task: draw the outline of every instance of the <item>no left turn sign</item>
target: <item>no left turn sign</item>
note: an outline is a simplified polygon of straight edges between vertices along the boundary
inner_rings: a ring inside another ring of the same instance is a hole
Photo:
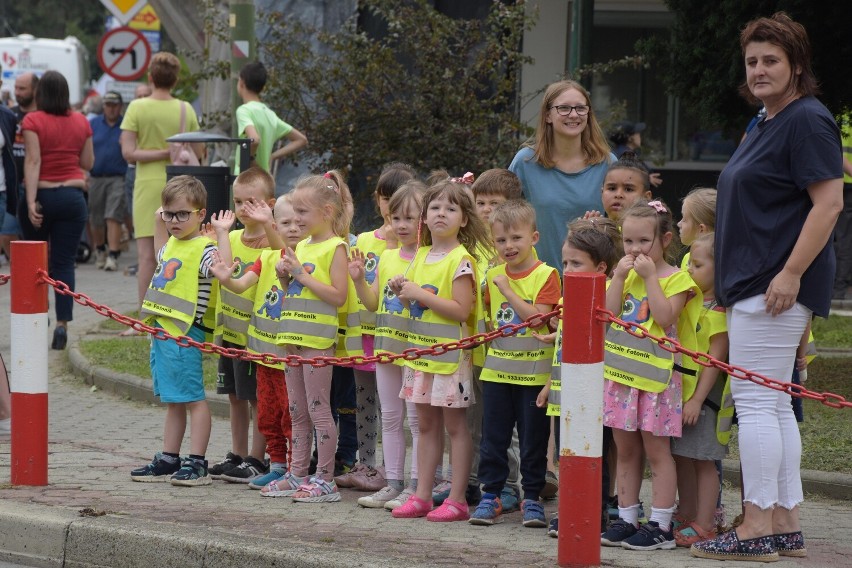
[[[147,70],[151,56],[151,50],[150,45],[142,33],[137,30],[127,27],[121,27],[112,30],[105,34],[99,43],[97,51],[97,56],[100,67],[109,75],[120,81],[133,81],[143,76]]]

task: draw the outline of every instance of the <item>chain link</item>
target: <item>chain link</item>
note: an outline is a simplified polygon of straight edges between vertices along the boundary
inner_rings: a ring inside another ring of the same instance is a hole
[[[1,274],[0,275],[0,286],[7,284],[11,279],[11,275]]]

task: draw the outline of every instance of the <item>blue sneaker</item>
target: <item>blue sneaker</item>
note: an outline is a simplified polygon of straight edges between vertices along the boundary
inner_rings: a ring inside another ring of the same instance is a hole
[[[212,479],[209,475],[207,468],[208,464],[207,460],[198,460],[191,458],[187,458],[183,460],[181,467],[170,479],[170,483],[175,486],[200,486],[212,484]]]
[[[484,493],[479,503],[474,512],[469,519],[469,523],[473,525],[488,526],[499,523],[503,521],[502,515],[503,509],[500,498],[491,493]]]
[[[621,546],[626,549],[643,551],[658,550],[670,550],[676,548],[676,543],[671,529],[664,531],[660,528],[658,523],[654,521],[649,521],[641,526],[634,535],[621,541]]]
[[[523,511],[523,526],[534,528],[547,528],[548,524],[545,516],[543,507],[540,502],[529,499],[524,499],[522,502],[521,507]]]
[[[558,538],[558,514],[554,513],[550,521],[548,528],[548,535],[554,538]]]
[[[162,453],[158,452],[150,463],[143,467],[132,470],[130,474],[133,481],[142,482],[161,482],[165,480],[180,469],[181,465],[179,460],[172,462],[168,461]]]
[[[520,509],[520,502],[517,494],[514,489],[505,486],[501,493],[500,498],[504,513],[510,513]]]
[[[634,525],[621,519],[618,519],[612,523],[607,531],[601,534],[601,543],[603,546],[616,547],[621,547],[621,542],[636,534],[638,530]]]
[[[270,482],[279,479],[284,476],[286,470],[277,468],[271,468],[269,472],[261,476],[254,479],[248,484],[251,489],[259,490],[261,489]]]

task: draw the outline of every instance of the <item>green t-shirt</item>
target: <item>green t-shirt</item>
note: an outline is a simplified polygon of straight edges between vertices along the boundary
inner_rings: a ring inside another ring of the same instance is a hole
[[[269,162],[273,147],[276,141],[292,132],[292,126],[282,120],[264,103],[257,101],[250,101],[237,108],[236,112],[238,136],[243,137],[248,126],[254,126],[260,138],[255,157],[257,165],[269,172]],[[239,173],[240,169],[239,158],[239,150],[235,159],[235,173]]]

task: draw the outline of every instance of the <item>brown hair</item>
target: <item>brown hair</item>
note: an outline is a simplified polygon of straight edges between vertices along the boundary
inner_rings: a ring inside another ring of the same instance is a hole
[[[584,157],[587,165],[596,164],[610,160],[610,148],[605,136],[597,121],[592,107],[589,92],[579,83],[569,79],[549,84],[542,99],[539,115],[539,122],[534,139],[528,140],[523,146],[534,148],[534,154],[533,159],[545,168],[552,168],[556,165],[553,156],[554,149],[553,126],[546,120],[555,99],[565,91],[573,89],[581,93],[585,99],[585,104],[589,106],[586,128],[581,132],[581,144]]]
[[[477,214],[470,192],[464,184],[454,182],[449,180],[445,180],[434,184],[428,189],[423,197],[423,203],[420,220],[422,227],[420,242],[420,246],[431,246],[432,242],[431,233],[425,222],[429,205],[433,201],[441,197],[445,197],[452,203],[460,207],[463,214],[467,221],[466,225],[459,229],[458,240],[474,258],[478,260],[477,249],[481,246],[486,249],[494,249],[489,229]]]
[[[496,223],[502,224],[504,228],[512,228],[519,229],[528,227],[533,231],[537,230],[535,211],[531,205],[523,200],[515,199],[499,204],[490,215],[490,219],[486,220],[492,226]]]
[[[413,167],[407,164],[399,162],[394,162],[384,165],[377,181],[376,192],[377,196],[389,198],[405,183],[416,178],[416,173]]]
[[[402,211],[413,205],[413,210],[419,214],[422,209],[423,196],[426,191],[426,185],[422,182],[418,180],[412,179],[399,187],[390,198],[388,205],[388,211],[392,214],[398,211]]]
[[[674,262],[676,254],[673,252],[681,249],[679,245],[675,246],[678,242],[677,235],[673,230],[674,225],[673,218],[670,207],[664,203],[661,199],[657,198],[651,201],[643,199],[637,201],[623,213],[619,222],[622,227],[626,219],[632,217],[646,219],[653,219],[656,224],[656,228],[655,237],[659,239],[662,247],[662,237],[667,233],[672,233],[672,238],[668,246],[663,247],[663,255],[667,262]],[[664,211],[658,211],[651,203],[663,205]]]
[[[159,52],[152,57],[148,71],[155,88],[171,89],[176,85],[181,66],[180,61],[174,54],[167,52]]]
[[[770,18],[764,17],[750,21],[741,32],[740,39],[741,48],[744,56],[748,44],[755,42],[764,42],[772,44],[782,49],[788,58],[792,73],[788,89],[792,93],[801,96],[814,96],[820,93],[819,85],[812,69],[810,44],[807,32],[803,26],[790,18],[784,11],[773,14]],[[757,104],[761,102],[750,91],[746,81],[739,88],[739,93],[750,102]]]
[[[507,169],[501,168],[494,168],[485,171],[475,180],[471,188],[475,197],[482,195],[495,195],[504,197],[507,201],[518,199],[522,199],[522,185],[519,178],[512,172]]]
[[[715,227],[717,190],[713,188],[702,187],[693,189],[682,200],[685,207],[688,202],[689,211],[689,215],[696,224],[704,224],[711,232]]]
[[[265,170],[257,166],[253,166],[248,169],[240,173],[234,181],[234,185],[241,185],[259,187],[263,191],[264,200],[272,199],[275,195],[275,182],[273,177]]]
[[[332,231],[338,236],[344,239],[348,238],[349,228],[354,212],[354,206],[350,191],[341,172],[337,170],[332,170],[322,175],[304,175],[297,180],[291,193],[294,201],[299,198],[320,208],[330,203],[333,209],[331,223]],[[294,197],[298,193],[298,198]]]
[[[194,177],[189,175],[180,175],[170,179],[162,191],[161,198],[161,205],[167,206],[183,196],[191,205],[199,209],[205,209],[207,201],[207,193],[206,189],[201,181]]]
[[[596,265],[603,261],[606,265],[606,274],[610,274],[619,260],[623,255],[623,246],[620,232],[617,225],[612,219],[601,217],[586,219],[578,219],[568,224],[568,231],[566,235],[565,243],[570,247],[587,253]]]

